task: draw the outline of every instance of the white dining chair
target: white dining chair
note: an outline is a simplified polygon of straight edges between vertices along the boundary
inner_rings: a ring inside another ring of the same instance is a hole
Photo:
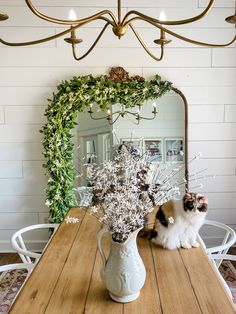
[[[24,269],[28,271],[29,274],[32,271],[33,267],[33,265],[29,263],[17,263],[15,264],[9,264],[0,266],[0,273],[7,271],[15,270],[19,270]]]
[[[11,305],[14,301],[21,289],[25,283],[28,277],[32,271],[33,269],[33,264],[25,263],[19,263],[15,264],[9,264],[1,266],[0,267],[0,285],[2,282],[3,286],[2,285],[3,292],[9,290],[9,286],[13,285],[11,284],[13,283],[9,281],[9,276],[7,279],[7,285],[5,280],[4,279],[3,273],[5,272],[7,273],[11,271],[21,270],[25,270],[27,271],[27,275],[25,275],[25,279],[21,286],[16,288],[15,286],[13,290],[12,288],[10,294],[11,298],[10,300],[12,300],[9,305],[9,299],[7,297],[7,304],[4,304],[4,299],[2,300],[1,298],[1,306],[8,307],[12,306]],[[1,313],[7,313],[4,308],[4,312],[1,311]],[[14,280],[16,277],[16,273],[14,276]],[[18,274],[21,276],[22,276],[22,274]],[[6,294],[5,297],[6,299]]]
[[[60,224],[35,224],[37,225],[32,225],[21,229],[16,232],[12,235],[11,240],[12,247],[16,250],[20,257],[23,263],[25,263],[36,264],[40,257],[41,257],[41,253],[38,253],[28,250],[24,239],[24,235],[28,232],[35,230],[43,229],[47,229],[51,232],[52,232],[49,240],[44,248],[44,250],[52,238],[53,235],[57,229],[59,225]]]
[[[220,264],[223,261],[227,260],[230,261],[235,261],[236,263],[236,255],[224,254],[210,254],[209,257],[212,261],[215,268],[217,274],[220,280],[225,288],[231,299],[232,299],[232,293],[227,283],[223,277],[219,269],[217,261],[220,261]]]
[[[234,230],[230,227],[223,223],[211,220],[205,220],[203,227],[204,226],[211,226],[224,231],[224,233],[221,244],[216,246],[208,247],[207,248],[205,244],[203,240],[202,242],[201,236],[199,239],[206,252],[209,256],[213,254],[223,255],[227,254],[227,253],[229,249],[236,241],[236,234]],[[218,259],[216,259],[215,264],[218,269],[220,265],[222,261],[223,260]]]
[[[234,230],[225,224],[223,223],[211,220],[205,220],[203,227],[204,226],[210,226],[218,229],[219,230],[224,231],[224,235],[223,235],[221,244],[216,246],[206,247],[205,243],[199,235],[198,239],[201,244],[212,263],[217,275],[228,294],[231,299],[232,299],[232,294],[230,289],[219,270],[219,268],[223,260],[231,260],[236,261],[236,256],[227,254],[228,251],[231,246],[235,243],[236,239],[236,234]]]

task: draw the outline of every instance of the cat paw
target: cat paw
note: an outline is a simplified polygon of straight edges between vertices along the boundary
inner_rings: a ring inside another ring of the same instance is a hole
[[[192,246],[188,243],[181,243],[181,247],[186,249],[190,249]]]
[[[192,243],[192,247],[196,247],[195,248],[199,247],[199,243],[196,241]]]

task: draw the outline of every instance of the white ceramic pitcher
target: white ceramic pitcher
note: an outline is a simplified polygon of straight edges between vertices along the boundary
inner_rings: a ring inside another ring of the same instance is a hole
[[[107,228],[103,228],[98,234],[97,239],[99,251],[101,255],[102,261],[101,277],[109,292],[111,298],[118,302],[125,303],[130,302],[138,298],[141,289],[144,284],[146,276],[146,271],[142,260],[139,254],[137,247],[136,241],[137,235],[141,228],[136,230],[132,233],[130,235],[127,240],[123,243],[116,242],[111,239],[111,245],[110,252],[107,259],[102,248],[101,240],[104,234],[108,232]]]

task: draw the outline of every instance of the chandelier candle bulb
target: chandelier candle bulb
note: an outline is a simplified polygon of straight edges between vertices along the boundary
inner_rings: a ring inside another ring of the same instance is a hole
[[[94,112],[92,110],[93,104],[92,102],[90,105],[89,103],[89,108],[88,113],[92,114]]]
[[[167,39],[165,35],[165,31],[162,29],[160,29],[160,38],[156,40],[154,40],[154,44],[155,43],[161,46],[162,48],[165,44],[166,45],[172,41],[168,39]],[[167,20],[166,16],[164,11],[161,11],[159,18],[159,21],[163,22],[165,22],[160,24],[165,24],[166,19]]]
[[[153,102],[152,106],[153,104],[153,112],[152,112],[155,116],[157,112],[156,108],[157,106],[156,102]]]
[[[69,13],[69,20],[74,21],[76,21],[77,17],[75,12],[72,8]]]
[[[161,34],[160,39],[162,40],[161,44],[164,45],[168,43],[168,42],[163,41],[166,40],[165,35],[165,33],[163,29],[161,29]],[[165,22],[167,20],[166,15],[164,11],[161,11],[159,18],[160,21]]]
[[[70,38],[66,38],[64,39],[67,43],[72,44],[73,47],[77,44],[82,42],[82,39],[78,39],[76,36],[75,31],[73,28],[76,24],[73,24],[72,22],[71,27],[71,36]],[[71,22],[76,21],[77,18],[76,15],[75,11],[72,8],[69,13],[69,17],[68,17]]]
[[[107,111],[107,119],[109,122],[109,124],[112,120],[112,116],[111,111],[109,108]]]
[[[161,12],[159,16],[159,20],[163,22],[165,22],[167,20],[166,15],[164,11],[161,11]]]

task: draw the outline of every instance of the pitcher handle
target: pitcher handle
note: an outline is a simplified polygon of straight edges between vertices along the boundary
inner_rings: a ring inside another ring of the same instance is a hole
[[[104,228],[102,228],[99,232],[97,236],[97,241],[99,252],[101,256],[103,267],[105,267],[107,262],[107,259],[103,250],[102,245],[102,238],[104,234],[108,232],[108,230],[105,226]]]

